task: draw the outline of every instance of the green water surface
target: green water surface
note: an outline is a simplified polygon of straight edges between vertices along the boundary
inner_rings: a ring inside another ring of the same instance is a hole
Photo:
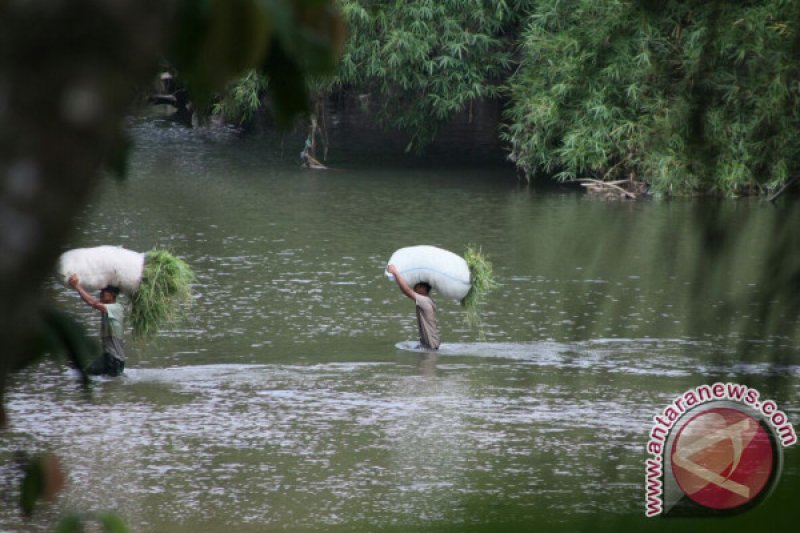
[[[329,172],[299,169],[288,141],[219,128],[189,129],[156,119],[131,119],[136,146],[127,180],[106,183],[82,218],[70,247],[118,244],[139,251],[165,246],[190,263],[198,279],[189,317],[146,346],[129,344],[126,377],[97,382],[89,400],[78,389],[72,372],[50,361],[24,373],[8,393],[9,426],[0,439],[7,480],[15,479],[9,460],[16,449],[53,451],[63,459],[69,479],[63,495],[28,521],[19,516],[8,480],[0,509],[0,531],[45,531],[60,512],[115,509],[135,532],[386,531],[517,531],[663,528],[666,521],[644,519],[644,450],[653,417],[685,389],[720,380],[746,383],[777,402],[795,423],[800,419],[800,363],[790,280],[800,258],[789,228],[798,228],[798,210],[757,200],[605,201],[569,188],[531,186],[518,182],[512,167],[494,162],[428,161],[339,149]],[[460,253],[474,242],[492,259],[499,287],[486,299],[482,332],[466,328],[459,304],[437,299],[443,347],[437,355],[404,350],[415,337],[414,307],[382,273],[388,258],[397,247],[429,243]],[[54,279],[51,288],[58,302],[94,330],[98,318]],[[776,515],[771,509],[716,523],[735,528]],[[791,448],[779,487],[797,485],[798,471]]]

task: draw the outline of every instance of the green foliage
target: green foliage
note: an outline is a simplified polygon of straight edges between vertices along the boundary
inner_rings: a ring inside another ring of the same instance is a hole
[[[800,122],[795,110],[800,102],[800,80],[796,66],[800,48],[800,4],[781,0],[745,2],[650,2],[570,0],[544,0],[539,2],[522,37],[522,65],[510,81],[511,103],[506,115],[508,123],[503,135],[511,146],[511,158],[531,177],[542,173],[568,179],[579,177],[638,178],[649,182],[657,194],[708,192],[737,194],[776,186],[786,181],[800,164],[800,141],[795,134]]]
[[[212,110],[214,114],[221,116],[227,121],[241,125],[252,121],[262,105],[262,101],[268,86],[268,78],[255,70],[251,70],[242,77],[230,83],[221,98],[214,103]]]
[[[435,138],[438,127],[458,113],[466,110],[472,101],[497,96],[501,90],[501,83],[512,65],[513,32],[528,1],[454,0],[403,0],[395,2],[382,2],[366,0],[340,0],[341,10],[350,30],[338,73],[337,85],[357,92],[371,94],[379,122],[385,127],[405,131],[412,137],[408,148],[421,148]]]
[[[465,252],[464,258],[469,268],[471,285],[470,289],[466,296],[462,299],[461,303],[465,308],[465,317],[467,324],[471,327],[480,327],[479,305],[489,291],[498,285],[494,279],[492,265],[488,258],[483,254],[481,249],[469,244]]]
[[[152,250],[146,254],[142,280],[139,288],[132,297],[131,312],[131,323],[134,337],[144,339],[152,338],[163,324],[176,318],[179,314],[183,305],[191,300],[191,285],[195,278],[193,272],[185,262],[164,250]]]
[[[127,533],[128,529],[123,520],[117,515],[111,512],[101,512],[97,514],[97,519],[107,533]]]

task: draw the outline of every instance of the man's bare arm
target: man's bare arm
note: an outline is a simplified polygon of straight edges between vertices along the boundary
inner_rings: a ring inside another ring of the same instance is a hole
[[[92,296],[81,286],[77,275],[73,274],[68,281],[69,285],[76,290],[83,301],[88,305],[102,312],[106,312],[106,308],[105,305]]]
[[[407,282],[400,273],[397,267],[393,264],[389,264],[386,269],[386,270],[394,276],[396,282],[401,291],[409,298],[416,301],[417,293],[409,286]]]

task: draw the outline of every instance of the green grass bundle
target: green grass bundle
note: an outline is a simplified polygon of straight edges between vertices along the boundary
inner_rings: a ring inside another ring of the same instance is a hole
[[[470,273],[471,288],[467,294],[461,301],[465,309],[465,320],[470,327],[479,327],[481,322],[478,307],[488,291],[497,286],[493,276],[492,265],[480,249],[471,245],[468,246],[464,255],[464,259],[469,267]]]
[[[145,257],[142,279],[138,289],[131,298],[131,312],[130,319],[134,337],[138,339],[146,339],[154,337],[163,324],[173,320],[181,314],[183,306],[191,301],[191,285],[196,277],[187,264],[165,250],[150,250]]]

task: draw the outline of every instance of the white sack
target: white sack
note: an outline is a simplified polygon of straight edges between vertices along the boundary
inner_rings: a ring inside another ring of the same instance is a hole
[[[141,281],[144,266],[145,254],[136,252],[115,246],[98,246],[100,247],[72,249],[61,255],[58,265],[58,271],[66,285],[71,274],[76,274],[82,287],[89,291],[99,290],[109,285],[119,288],[121,292],[130,295],[138,289]]]
[[[459,300],[463,299],[469,291],[471,286],[469,267],[463,258],[449,251],[433,246],[421,245],[398,249],[390,258],[388,264],[396,265],[400,273],[412,288],[418,283],[427,282],[444,297]],[[394,281],[394,276],[386,272],[388,278]]]

